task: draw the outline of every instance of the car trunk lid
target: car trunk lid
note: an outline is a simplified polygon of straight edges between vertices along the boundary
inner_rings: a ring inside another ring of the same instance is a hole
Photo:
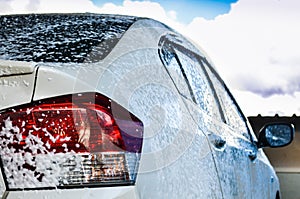
[[[0,77],[7,76],[18,75],[25,74],[29,74],[33,73],[35,68],[36,64],[32,62],[12,61],[8,60],[0,60]]]
[[[37,64],[30,62],[11,61],[5,60],[0,60],[0,112],[4,109],[9,107],[26,103],[30,102],[32,98],[35,85],[35,76],[36,72]]]

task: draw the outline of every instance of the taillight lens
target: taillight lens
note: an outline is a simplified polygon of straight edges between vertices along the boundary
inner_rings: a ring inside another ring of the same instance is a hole
[[[17,189],[54,188],[65,188],[77,186],[83,187],[122,184],[133,184],[135,181],[142,147],[143,125],[140,120],[121,106],[104,96],[96,93],[82,93],[52,98],[13,108],[0,113],[0,150],[1,160],[7,186],[10,190]]]

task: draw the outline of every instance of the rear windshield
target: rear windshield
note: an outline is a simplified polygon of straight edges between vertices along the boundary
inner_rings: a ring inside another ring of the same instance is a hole
[[[20,15],[0,16],[0,59],[20,61],[49,62],[74,63],[88,63],[100,61],[106,57],[115,46],[125,32],[137,19],[133,17],[123,16],[89,14],[53,14],[33,15]]]

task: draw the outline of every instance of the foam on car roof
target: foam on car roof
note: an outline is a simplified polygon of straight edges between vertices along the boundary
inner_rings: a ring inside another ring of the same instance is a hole
[[[74,63],[83,63],[96,62],[105,58],[114,47],[127,29],[138,19],[134,17],[114,15],[86,14],[43,14],[41,15],[32,14],[28,15],[16,15],[0,16],[0,59],[19,61],[49,62]]]

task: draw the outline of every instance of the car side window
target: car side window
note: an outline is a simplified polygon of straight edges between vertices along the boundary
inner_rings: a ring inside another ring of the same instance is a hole
[[[186,98],[194,101],[194,97],[191,90],[190,86],[187,81],[186,75],[178,59],[178,57],[173,48],[171,44],[166,41],[160,50],[160,56],[162,61],[167,69],[168,72],[171,77],[180,94]]]
[[[221,116],[218,104],[209,83],[202,66],[201,65],[199,61],[200,57],[197,59],[195,54],[180,51],[180,50],[175,49],[176,54],[178,55],[179,61],[180,61],[184,71],[185,71],[188,81],[191,86],[193,93],[195,97],[195,100],[200,109],[204,110],[207,114],[215,118],[216,119],[221,120]]]
[[[204,72],[203,67],[199,61],[201,59],[200,56],[177,43],[165,39],[162,43],[163,43],[160,50],[160,56],[166,68],[178,90],[183,96],[197,104],[199,108],[206,112],[210,116],[215,118],[221,120],[221,116],[220,109],[206,75]]]
[[[209,67],[205,62],[204,64],[205,66],[209,75],[214,86],[221,105],[225,115],[226,123],[237,132],[248,139],[251,139],[244,115],[243,115],[231,94],[230,93],[223,81],[218,78],[220,77],[217,77],[216,73],[212,71],[211,67]]]

